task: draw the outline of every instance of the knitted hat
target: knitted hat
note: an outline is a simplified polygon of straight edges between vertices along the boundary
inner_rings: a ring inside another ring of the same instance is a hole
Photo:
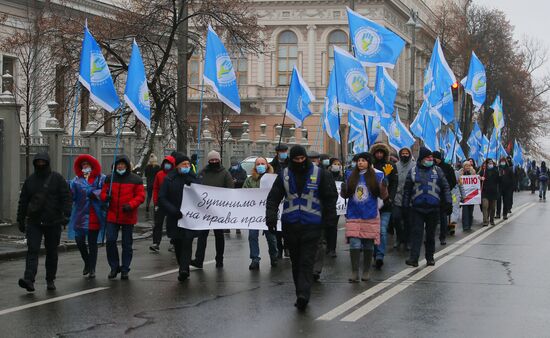
[[[189,157],[181,153],[177,153],[175,157],[175,162],[176,166],[183,162],[187,161],[190,162],[190,161]]]
[[[355,155],[357,160],[362,159],[360,158],[364,159],[370,163],[368,164],[372,164],[373,162],[372,154],[371,154],[368,152],[363,152],[356,155]]]
[[[305,148],[299,145],[295,145],[297,146],[293,146],[290,150],[290,159],[293,159],[299,156],[303,156],[307,157],[307,152]]]
[[[422,160],[427,157],[434,154],[427,148],[422,146],[419,151],[419,155],[418,159],[421,160]]]
[[[286,151],[288,150],[288,146],[286,144],[280,143],[282,144],[277,145],[275,149],[275,151]]]
[[[434,158],[441,160],[442,159],[442,155],[440,151],[434,151],[432,154]]]
[[[221,160],[221,157],[218,151],[213,150],[209,152],[207,156],[207,161],[213,160],[218,159],[216,160]]]
[[[318,152],[314,151],[310,151],[307,156],[311,159],[318,158],[320,158],[320,154]]]

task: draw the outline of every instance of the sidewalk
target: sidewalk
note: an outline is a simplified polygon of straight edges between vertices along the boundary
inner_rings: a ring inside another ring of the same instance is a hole
[[[15,224],[0,226],[0,261],[4,260],[15,259],[25,256],[27,248],[26,245],[25,234],[21,233]],[[152,223],[153,222],[152,211],[149,216],[145,212],[145,208],[141,207],[139,210],[138,219],[140,220],[136,225],[134,229],[134,240],[142,240],[151,237]],[[76,249],[76,244],[74,241],[67,238],[67,231],[65,228],[62,233],[59,248],[59,252],[74,250]],[[44,252],[44,248],[42,244],[41,253],[42,255]]]

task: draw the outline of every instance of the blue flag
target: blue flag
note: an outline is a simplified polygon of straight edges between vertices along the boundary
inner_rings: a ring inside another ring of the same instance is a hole
[[[456,81],[455,76],[448,64],[445,58],[438,38],[436,39],[429,64],[424,75],[424,98],[428,101],[431,106],[436,107],[441,103],[445,95]]]
[[[348,140],[348,144],[349,143],[355,142],[360,139],[364,136],[366,127],[364,122],[363,115],[353,112],[349,112],[348,117],[348,121],[350,128],[350,132]]]
[[[472,129],[470,137],[473,135],[473,136],[480,146],[481,144],[483,135],[480,128],[478,122],[477,124],[477,120],[475,123],[474,121],[474,125]]]
[[[391,68],[395,66],[397,60],[405,45],[405,41],[396,34],[380,25],[362,16],[351,9],[347,8],[348,20],[354,50],[357,57],[365,66],[381,66]]]
[[[434,115],[429,112],[430,107],[425,100],[420,108],[417,116],[411,125],[411,132],[416,136],[423,141],[425,146],[432,151],[438,150],[438,145],[439,141],[437,135],[438,132],[441,128],[441,121],[437,119]]]
[[[489,150],[489,146],[490,142],[486,135],[482,135],[482,140],[480,144],[480,154],[483,160],[487,159],[488,158]]]
[[[467,143],[469,147],[469,156],[472,158],[477,162],[478,162],[481,156],[480,155],[480,143],[477,138],[475,129],[475,125],[467,141]],[[476,124],[477,126],[477,121]]]
[[[315,98],[310,89],[300,75],[295,66],[294,66],[291,80],[289,88],[286,106],[286,113],[295,123],[297,127],[301,127],[304,119],[312,114],[309,105]]]
[[[508,154],[501,142],[499,142],[499,149],[497,153],[498,159],[502,158],[503,157],[508,157]]]
[[[493,112],[493,119],[495,130],[496,128],[499,135],[501,130],[504,126],[504,119],[502,103],[500,96],[499,97],[498,93],[491,107],[494,111]]]
[[[455,117],[453,97],[452,94],[452,90],[449,86],[449,90],[445,91],[443,96],[440,101],[436,106],[431,109],[431,112],[437,116],[444,124],[448,124],[453,121]]]
[[[498,154],[497,154],[499,150],[498,144],[500,143],[500,138],[498,135],[496,128],[494,128],[489,141],[488,157],[487,155],[487,157],[495,160],[498,161]]]
[[[472,50],[472,54],[469,67],[469,70],[464,87],[465,92],[471,96],[472,100],[474,106],[478,109],[482,106],[485,101],[486,97],[487,80],[486,75],[485,67],[484,66],[474,52]]]
[[[402,122],[398,113],[397,113],[394,122],[393,120],[389,129],[390,134],[388,139],[389,143],[397,152],[404,147],[411,148],[415,141],[413,136],[407,128]]]
[[[462,142],[463,137],[462,130],[461,132],[460,127],[458,121],[455,121],[454,126],[455,129],[454,129],[458,142]]]
[[[143,62],[138,45],[134,39],[132,46],[132,52],[130,60],[124,98],[126,102],[132,110],[138,119],[146,125],[147,129],[151,130],[151,116],[149,95],[149,91]]]
[[[391,118],[394,110],[394,105],[397,94],[398,87],[396,82],[390,77],[387,71],[384,67],[378,66],[376,73],[375,90],[376,105],[377,111],[382,118]]]
[[[79,80],[84,87],[89,91],[91,99],[97,104],[107,111],[112,112],[118,108],[121,104],[115,89],[114,85],[108,65],[104,57],[98,44],[89,31],[86,24],[84,31],[84,38],[82,44],[79,72]]]
[[[334,45],[334,66],[332,72],[335,73],[336,94],[339,108],[354,111],[366,115],[376,116],[376,112],[374,96],[368,85],[368,77],[363,67],[359,61],[346,51]]]
[[[323,128],[331,138],[333,138],[336,142],[340,143],[339,124],[339,111],[336,93],[336,89],[335,72],[334,67],[330,74],[329,83],[327,87],[327,91],[325,99],[324,111]]]
[[[514,143],[513,156],[513,161],[515,166],[518,166],[523,167],[524,163],[523,156],[523,152],[521,147],[517,141],[515,139]]]
[[[423,134],[425,126],[426,121],[426,117],[428,113],[427,101],[424,101],[419,109],[418,113],[416,117],[410,126],[410,127],[411,132],[417,137],[421,139]]]
[[[204,82],[208,84],[216,94],[219,99],[233,110],[239,114],[241,110],[239,93],[237,83],[237,78],[230,58],[223,44],[210,25],[208,31],[204,64]]]

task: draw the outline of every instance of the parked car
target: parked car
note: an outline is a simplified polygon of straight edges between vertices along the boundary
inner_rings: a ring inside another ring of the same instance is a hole
[[[243,160],[240,164],[242,168],[246,171],[248,176],[250,176],[256,160],[259,157],[255,156],[250,156]],[[267,158],[266,158],[268,162],[269,163],[274,159],[269,157]]]

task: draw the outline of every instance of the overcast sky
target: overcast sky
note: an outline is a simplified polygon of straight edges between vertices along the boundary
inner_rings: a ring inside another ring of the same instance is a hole
[[[515,28],[514,33],[516,38],[519,39],[526,35],[536,38],[548,47],[550,46],[550,36],[549,32],[550,25],[549,21],[550,7],[550,0],[524,0],[520,1],[516,0],[474,0],[474,3],[491,8],[496,8],[502,10]],[[547,153],[550,154],[550,137],[544,137],[539,141]],[[545,69],[537,73],[542,76],[543,73],[550,72],[550,61],[545,67]]]

